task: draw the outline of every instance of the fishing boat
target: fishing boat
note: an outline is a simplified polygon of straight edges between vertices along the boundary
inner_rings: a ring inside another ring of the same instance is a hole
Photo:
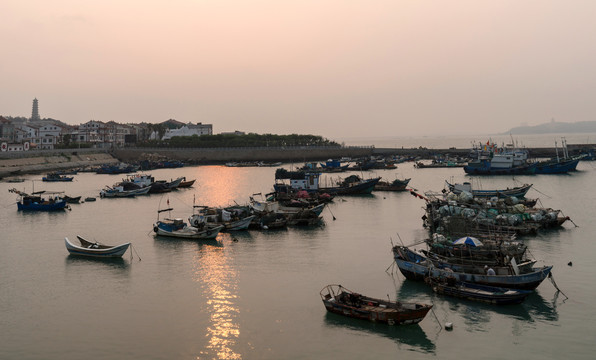
[[[326,286],[320,291],[320,295],[326,309],[330,312],[350,317],[377,322],[386,323],[390,325],[415,324],[423,320],[426,315],[431,309],[433,305],[386,300],[373,298],[353,292],[340,285],[331,284]]]
[[[73,177],[67,177],[69,176],[62,175],[55,173],[52,173],[48,174],[44,177],[42,177],[42,181],[47,182],[67,182],[71,181],[75,178]]]
[[[479,149],[475,149],[477,158],[469,162],[464,168],[465,173],[473,175],[533,175],[536,171],[536,164],[528,162],[529,152],[525,149],[521,149],[515,148],[512,143],[505,147],[499,147],[489,141],[486,145],[482,145]]]
[[[380,177],[373,178],[365,180],[361,179],[358,175],[352,175],[342,180],[338,181],[336,186],[326,187],[320,187],[319,182],[320,172],[306,171],[289,171],[282,168],[276,169],[275,178],[276,182],[274,186],[276,192],[288,187],[284,180],[289,180],[289,187],[295,190],[304,190],[310,192],[326,193],[332,195],[343,195],[370,194],[373,190],[376,184],[380,181]]]
[[[222,231],[236,231],[249,229],[248,228],[255,217],[256,216],[249,213],[249,208],[240,206],[238,207],[216,208],[212,207],[195,205],[193,207],[194,213],[187,219],[192,226],[199,227],[205,224],[212,226],[222,225],[223,227]]]
[[[407,186],[412,178],[407,178],[405,179],[396,179],[391,182],[384,181],[380,181],[375,185],[373,190],[376,191],[402,191],[406,190]]]
[[[112,198],[131,197],[148,194],[151,188],[147,187],[129,190],[124,190],[123,186],[115,186],[113,187],[107,187],[100,191],[100,197],[105,198]]]
[[[567,173],[571,171],[575,171],[577,166],[579,162],[583,157],[583,155],[570,157],[567,147],[566,139],[562,139],[562,151],[563,153],[561,157],[559,155],[559,149],[555,140],[556,157],[548,160],[536,162],[536,174],[562,174]]]
[[[529,290],[505,288],[458,281],[454,277],[440,278],[427,277],[425,280],[431,287],[433,291],[439,294],[492,304],[500,305],[517,304],[522,303],[533,291]]]
[[[186,177],[183,177],[183,179],[178,186],[178,188],[186,188],[193,187],[191,186],[195,183],[196,179],[186,181]]]
[[[171,208],[158,210],[158,218],[153,227],[154,232],[158,235],[172,237],[187,239],[215,239],[219,233],[224,227],[223,225],[210,225],[206,223],[201,224],[197,227],[191,226],[183,221],[181,218],[167,218],[163,220],[159,220],[159,214],[162,212],[174,210]]]
[[[287,215],[292,215],[297,213],[303,210],[309,210],[313,212],[318,216],[321,214],[326,204],[327,203],[322,203],[314,205],[307,203],[301,203],[300,206],[288,206],[284,205],[278,201],[272,200],[256,200],[253,196],[257,194],[253,194],[250,198],[250,203],[249,205],[255,213],[263,213],[270,212],[282,214]]]
[[[72,197],[70,196],[65,195],[63,196],[64,200],[68,203],[71,203],[76,204],[74,203],[79,203],[81,199],[81,196]]]
[[[447,277],[451,276],[459,281],[470,282],[478,284],[501,287],[532,290],[539,286],[542,281],[550,274],[553,266],[535,267],[531,268],[528,272],[520,273],[513,260],[509,273],[498,273],[495,275],[488,275],[483,272],[459,272],[442,264],[435,263],[429,259],[423,254],[403,246],[394,246],[392,249],[396,263],[400,271],[407,279],[421,281],[427,276],[438,277]]]
[[[368,179],[363,179],[356,175],[351,175],[339,182],[338,182],[337,186],[319,188],[319,192],[327,193],[333,195],[346,195],[367,194],[371,194],[376,185],[380,181],[381,177],[379,177]]]
[[[312,226],[319,225],[323,218],[311,210],[301,210],[294,214],[288,216],[287,225],[294,226]]]
[[[98,242],[92,242],[85,239],[78,235],[77,236],[80,245],[73,244],[66,236],[65,241],[66,248],[71,255],[104,258],[113,258],[122,257],[127,250],[131,243],[129,242],[119,245],[114,246],[102,244]]]
[[[62,197],[63,192],[45,191],[38,191],[31,194],[25,193],[13,188],[8,191],[19,195],[19,199],[17,201],[18,210],[29,211],[55,211],[67,208],[67,202]]]
[[[457,195],[464,191],[470,193],[474,197],[490,198],[495,197],[499,198],[502,197],[514,197],[523,198],[527,193],[534,184],[523,184],[525,185],[510,188],[490,190],[485,190],[473,189],[471,183],[467,182],[460,184],[456,183],[452,184],[447,181],[445,181],[448,190]]]

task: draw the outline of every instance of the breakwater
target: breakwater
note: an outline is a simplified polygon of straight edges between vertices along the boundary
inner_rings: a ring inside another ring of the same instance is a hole
[[[295,147],[261,147],[239,148],[180,148],[176,149],[158,148],[128,148],[116,149],[111,153],[119,159],[126,162],[131,162],[145,159],[150,155],[159,155],[171,160],[178,160],[194,164],[219,164],[227,162],[246,162],[250,161],[283,162],[302,162],[345,157],[356,158],[369,156],[373,155],[374,147],[316,147],[299,146]]]
[[[468,156],[470,150],[466,148],[435,149],[422,147],[416,148],[377,148],[373,146],[363,147],[305,147],[262,147],[240,148],[122,148],[108,150],[92,149],[43,150],[22,152],[6,152],[0,153],[0,178],[23,173],[39,173],[74,168],[116,163],[120,161],[132,163],[152,158],[159,157],[170,160],[178,160],[194,165],[222,164],[228,162],[252,162],[256,161],[273,162],[297,162],[318,161],[334,158],[348,157],[353,159],[371,156],[401,156],[428,159],[440,156],[463,157]],[[556,156],[558,149],[546,147],[542,148],[528,148],[531,158],[547,158]],[[581,149],[596,148],[596,145],[570,145],[567,146],[571,155],[579,154]],[[561,148],[558,154],[562,155]]]
[[[0,178],[22,174],[51,172],[52,171],[99,165],[104,164],[112,164],[120,162],[117,158],[105,152],[86,152],[82,153],[75,151],[58,152],[50,151],[36,151],[34,152],[25,152],[6,154],[0,158]]]

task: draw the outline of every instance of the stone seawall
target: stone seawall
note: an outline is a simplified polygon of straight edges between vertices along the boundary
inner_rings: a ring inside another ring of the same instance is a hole
[[[103,164],[114,164],[120,161],[108,153],[101,153],[96,153],[74,154],[70,153],[58,154],[54,154],[50,156],[42,156],[38,152],[35,156],[19,157],[12,157],[8,159],[0,159],[0,178],[22,174],[33,173],[41,173],[90,166],[95,166]]]
[[[150,149],[136,148],[115,149],[112,154],[123,162],[132,162],[140,160],[148,156],[157,154],[171,160],[177,160],[197,164],[213,164],[229,162],[238,162],[261,161],[270,162],[274,161],[289,162],[303,162],[311,160],[325,160],[331,158],[349,157],[353,158],[369,156],[373,154],[373,147],[319,147],[315,148],[303,147],[277,148],[271,147],[262,147],[258,148],[190,149],[183,148],[179,149],[164,149],[154,148]]]

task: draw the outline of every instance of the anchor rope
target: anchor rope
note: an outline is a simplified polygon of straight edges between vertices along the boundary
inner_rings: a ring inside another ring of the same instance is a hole
[[[550,280],[553,285],[557,290],[559,292],[568,299],[568,298],[560,289],[557,285],[554,279],[552,272],[550,272],[548,276]]]

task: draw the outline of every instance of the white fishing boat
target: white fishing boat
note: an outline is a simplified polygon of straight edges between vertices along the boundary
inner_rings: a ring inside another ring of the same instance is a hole
[[[89,241],[78,235],[77,236],[80,245],[74,244],[65,236],[65,242],[66,248],[71,255],[85,256],[89,257],[108,258],[122,257],[130,245],[130,242],[119,245],[107,245],[96,242]]]

